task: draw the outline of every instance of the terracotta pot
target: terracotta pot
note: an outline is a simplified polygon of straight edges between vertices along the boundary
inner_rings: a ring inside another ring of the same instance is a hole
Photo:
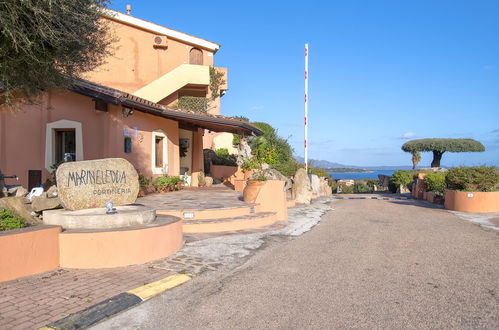
[[[261,187],[267,182],[265,181],[248,180],[246,186],[243,191],[243,198],[245,202],[249,202],[251,203],[255,202]]]

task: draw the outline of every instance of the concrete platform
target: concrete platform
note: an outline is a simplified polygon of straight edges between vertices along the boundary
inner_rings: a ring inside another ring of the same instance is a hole
[[[106,229],[127,227],[148,224],[154,222],[156,215],[154,208],[136,204],[120,206],[116,207],[117,214],[106,214],[106,208],[96,208],[73,211],[62,209],[43,211],[43,223],[49,225],[59,225],[66,229]]]

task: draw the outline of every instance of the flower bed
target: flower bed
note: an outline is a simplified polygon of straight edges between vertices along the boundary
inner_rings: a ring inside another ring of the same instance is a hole
[[[446,190],[445,199],[445,207],[446,209],[464,212],[482,213],[493,212],[499,212],[499,191],[491,192],[472,192],[468,191]]]

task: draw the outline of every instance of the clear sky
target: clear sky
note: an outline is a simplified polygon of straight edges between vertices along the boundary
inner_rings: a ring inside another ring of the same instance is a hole
[[[132,4],[132,15],[221,44],[221,48],[215,57],[215,65],[229,68],[229,90],[222,100],[222,114],[230,116],[243,115],[254,121],[266,121],[278,129],[281,136],[288,137],[297,155],[303,155],[303,46],[308,41],[310,49],[310,104],[310,157],[354,165],[411,165],[410,156],[399,148],[407,139],[428,137],[475,138],[486,146],[485,153],[444,154],[442,165],[499,165],[499,0],[416,0],[262,1],[116,1],[110,7],[124,12],[126,2]],[[426,152],[420,165],[429,166],[432,157]]]

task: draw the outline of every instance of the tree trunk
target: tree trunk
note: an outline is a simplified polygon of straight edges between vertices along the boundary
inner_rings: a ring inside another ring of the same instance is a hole
[[[433,154],[433,159],[431,165],[432,168],[439,167],[440,167],[440,163],[442,156],[444,152],[436,151],[434,149]]]

